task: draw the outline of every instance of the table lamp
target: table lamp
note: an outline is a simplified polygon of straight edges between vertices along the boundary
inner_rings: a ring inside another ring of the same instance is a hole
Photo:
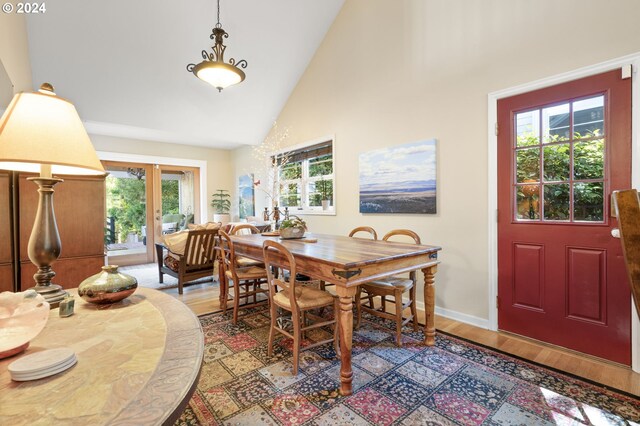
[[[16,94],[0,119],[0,169],[27,172],[40,172],[40,176],[27,179],[38,184],[39,200],[35,221],[28,245],[28,257],[38,269],[34,277],[36,284],[34,289],[45,297],[52,308],[57,307],[66,294],[62,287],[51,282],[56,275],[50,265],[60,256],[61,244],[54,212],[53,199],[54,185],[64,180],[52,177],[52,174],[77,175],[100,175],[105,173],[79,116],[73,104],[55,94],[53,86],[44,82],[38,92],[24,92]]]

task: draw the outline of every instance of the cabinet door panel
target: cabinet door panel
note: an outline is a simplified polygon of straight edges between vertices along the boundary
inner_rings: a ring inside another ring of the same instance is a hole
[[[10,210],[10,184],[9,173],[5,172],[0,172],[0,205],[2,210],[0,212],[0,264],[8,263],[12,263],[12,240],[11,233]]]
[[[52,268],[56,273],[56,277],[51,281],[55,284],[61,285],[64,289],[76,288],[85,279],[101,271],[101,267],[104,266],[104,255],[94,257],[74,258],[61,258],[52,264]],[[29,261],[25,262],[21,262],[21,287],[22,291],[34,286],[35,284],[33,276],[38,268]]]
[[[54,187],[54,207],[57,223],[62,245],[60,259],[66,258],[104,254],[105,198],[104,177],[68,177]],[[37,184],[26,180],[27,175],[21,175],[19,182],[20,204],[20,261],[28,261],[27,248],[37,209],[38,199]]]

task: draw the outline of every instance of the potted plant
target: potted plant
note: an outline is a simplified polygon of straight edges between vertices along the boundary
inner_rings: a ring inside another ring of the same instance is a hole
[[[214,221],[222,223],[224,225],[230,222],[230,215],[229,213],[231,205],[229,190],[218,189],[212,196],[211,206],[213,207],[214,211]]]
[[[329,183],[328,181],[321,178],[317,183],[317,188],[319,189],[321,196],[321,201],[323,211],[328,209],[330,205],[330,201],[329,192],[327,187]]]
[[[280,237],[283,239],[291,239],[300,238],[304,237],[304,234],[307,229],[306,222],[297,216],[293,215],[289,218],[281,222],[279,230],[280,230]]]

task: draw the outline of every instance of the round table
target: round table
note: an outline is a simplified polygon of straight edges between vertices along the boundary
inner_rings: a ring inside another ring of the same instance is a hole
[[[139,287],[131,297],[112,305],[92,305],[78,297],[75,289],[70,291],[75,297],[75,315],[60,319],[58,309],[52,309],[47,325],[23,353],[0,361],[0,424],[13,425],[25,424],[34,425],[163,424],[173,424],[182,413],[197,385],[203,358],[204,340],[199,320],[188,307],[180,301],[157,290]],[[78,361],[71,369],[47,378],[26,382],[13,382],[6,367],[21,356],[56,347],[70,347],[75,351]]]

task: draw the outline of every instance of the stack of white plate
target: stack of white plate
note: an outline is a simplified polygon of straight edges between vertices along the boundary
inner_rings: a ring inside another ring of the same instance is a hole
[[[35,380],[51,376],[66,370],[76,364],[77,360],[75,353],[71,348],[57,348],[43,351],[24,356],[8,365],[8,370],[13,381],[26,381]]]

